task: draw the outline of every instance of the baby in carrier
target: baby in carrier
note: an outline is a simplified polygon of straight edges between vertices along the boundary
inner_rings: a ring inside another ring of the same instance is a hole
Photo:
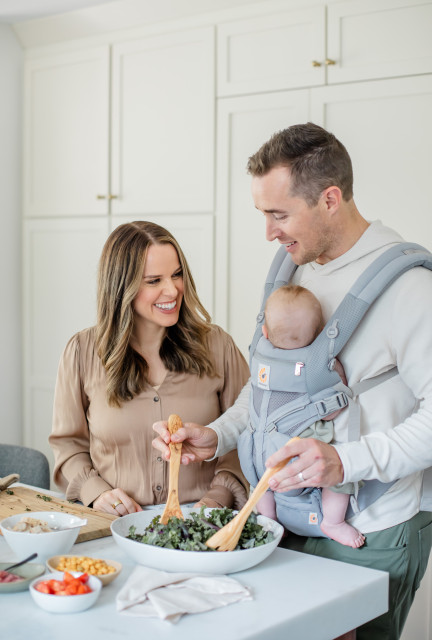
[[[264,337],[271,342],[274,347],[281,349],[297,349],[308,345],[313,342],[323,328],[325,323],[323,318],[321,306],[318,300],[309,290],[297,285],[286,285],[279,288],[270,295],[265,305],[265,320],[262,330]],[[350,496],[354,489],[352,483],[329,488],[322,488],[322,505],[323,519],[321,523],[321,529],[324,534],[342,544],[356,548],[364,544],[365,538],[360,532],[345,521],[345,515],[348,505]],[[324,418],[326,423],[318,429],[307,428],[299,437],[317,437],[317,431],[320,438],[328,442],[333,438],[333,419],[340,413],[341,409]],[[276,509],[273,491],[268,490],[258,503],[257,508],[260,514],[276,519]],[[334,367],[345,385],[346,380],[343,368],[340,362],[336,358]]]

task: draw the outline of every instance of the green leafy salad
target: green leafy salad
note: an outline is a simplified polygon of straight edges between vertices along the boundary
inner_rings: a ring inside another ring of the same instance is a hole
[[[131,526],[127,538],[147,544],[172,549],[191,551],[214,551],[204,544],[213,534],[233,519],[234,515],[233,510],[228,508],[214,509],[205,515],[205,507],[201,507],[200,512],[191,512],[188,518],[184,520],[175,517],[171,518],[166,525],[160,524],[160,515],[156,516],[146,528],[143,533],[136,533],[136,526]],[[252,513],[249,517],[244,527],[237,546],[235,550],[250,549],[271,542],[274,538],[273,532],[264,530],[262,525],[258,524],[256,515]]]

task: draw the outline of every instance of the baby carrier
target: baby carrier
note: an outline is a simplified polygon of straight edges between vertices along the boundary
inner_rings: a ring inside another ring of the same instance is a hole
[[[249,405],[249,421],[247,429],[241,434],[238,444],[238,452],[243,472],[251,485],[255,486],[266,469],[265,462],[270,455],[282,447],[289,439],[302,433],[306,428],[336,411],[348,405],[348,440],[358,440],[360,436],[360,409],[355,399],[358,395],[397,374],[396,366],[375,377],[347,387],[342,382],[334,367],[335,359],[355,330],[372,303],[400,275],[413,267],[422,266],[432,270],[432,254],[418,244],[400,243],[387,250],[374,261],[357,280],[328,321],[322,331],[309,346],[287,350],[275,348],[262,334],[265,302],[272,291],[290,282],[297,267],[283,246],[279,249],[270,268],[265,287],[261,310],[257,318],[257,326],[250,348],[251,391]],[[289,530],[300,535],[326,538],[319,526],[322,520],[321,490],[317,488],[307,488],[274,494],[278,520]],[[356,486],[346,518],[370,505],[393,484],[372,480],[364,482],[360,489]]]

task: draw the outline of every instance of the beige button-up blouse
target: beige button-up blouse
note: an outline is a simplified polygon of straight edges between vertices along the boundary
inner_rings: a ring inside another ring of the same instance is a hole
[[[248,365],[229,335],[213,324],[208,342],[216,365],[217,377],[211,377],[169,372],[157,391],[150,385],[139,395],[117,408],[107,405],[105,387],[105,371],[95,351],[95,328],[86,329],[73,336],[66,346],[59,365],[55,394],[52,432],[49,439],[55,458],[54,480],[70,500],[79,500],[88,506],[104,491],[119,487],[143,506],[166,502],[168,486],[168,465],[151,443],[156,434],[151,427],[155,421],[168,419],[169,414],[177,413],[184,422],[193,422],[204,425],[214,420],[233,404],[249,375]],[[240,508],[247,497],[247,483],[241,472],[236,450],[213,461],[180,466],[179,497],[181,503],[194,502],[207,497],[224,506]]]

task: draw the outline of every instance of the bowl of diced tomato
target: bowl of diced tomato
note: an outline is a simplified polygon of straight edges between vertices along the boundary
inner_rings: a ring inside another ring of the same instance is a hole
[[[30,592],[34,602],[44,610],[55,613],[72,613],[86,610],[94,604],[98,598],[102,587],[102,583],[97,577],[78,572],[66,572],[51,572],[36,579],[30,584]]]

